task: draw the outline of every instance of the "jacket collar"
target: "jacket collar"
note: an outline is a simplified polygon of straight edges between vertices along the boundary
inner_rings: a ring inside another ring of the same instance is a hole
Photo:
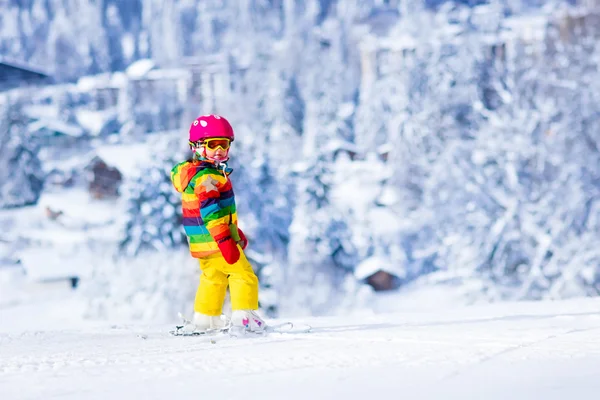
[[[199,157],[197,161],[199,167],[204,168],[213,168],[218,170],[222,172],[227,176],[231,174],[233,171],[233,169],[227,166],[226,162],[221,162],[210,160],[206,158],[202,157]]]

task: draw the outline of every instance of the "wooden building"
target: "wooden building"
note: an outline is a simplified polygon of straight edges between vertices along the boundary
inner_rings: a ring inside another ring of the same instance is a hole
[[[47,84],[52,82],[51,76],[41,70],[17,61],[8,59],[4,57],[0,57],[0,91],[3,91],[20,87],[26,86]]]

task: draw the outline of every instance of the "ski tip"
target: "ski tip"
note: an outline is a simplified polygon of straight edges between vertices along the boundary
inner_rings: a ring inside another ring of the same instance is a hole
[[[295,324],[291,322],[286,322],[277,325],[273,325],[268,327],[268,331],[274,333],[307,333],[311,331],[312,327],[306,324]]]

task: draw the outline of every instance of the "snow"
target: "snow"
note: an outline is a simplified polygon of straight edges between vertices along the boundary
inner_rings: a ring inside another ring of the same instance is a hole
[[[80,109],[76,111],[76,116],[78,123],[88,131],[89,131],[92,136],[98,136],[105,124],[108,119],[116,116],[115,110],[103,110],[101,111],[85,109]]]
[[[88,192],[82,189],[62,189],[43,192],[37,205],[14,210],[1,210],[0,219],[5,229],[7,243],[15,248],[12,258],[20,261],[20,265],[29,283],[67,279],[75,276],[82,277],[89,276],[94,260],[100,256],[90,251],[90,242],[99,247],[117,240],[124,216],[122,203],[118,201],[102,201],[91,198]],[[62,215],[55,221],[46,218],[46,209],[56,212],[63,211]],[[0,285],[0,291],[8,290],[11,286],[7,283],[6,288]]]
[[[77,87],[80,91],[84,92],[88,92],[98,88],[100,86],[108,86],[111,79],[112,73],[102,73],[104,74],[99,74],[91,76],[85,76],[78,79],[77,83]]]
[[[89,267],[92,257],[89,252],[78,252],[76,246],[55,246],[52,247],[40,248],[31,247],[25,252],[19,253],[20,260],[27,274],[28,278],[34,281],[45,281],[62,280],[89,274]],[[68,260],[77,257],[77,262],[68,262]],[[87,262],[81,262],[87,257]]]
[[[79,241],[88,240],[92,235],[93,228],[108,225],[115,220],[115,217],[122,217],[117,211],[120,202],[109,200],[94,200],[86,190],[80,189],[68,189],[44,193],[39,201],[39,205],[35,212],[29,211],[30,216],[35,217],[39,221],[42,211],[45,207],[49,207],[54,210],[63,210],[65,214],[60,219],[60,224],[51,225],[49,221],[45,227],[49,230],[39,233],[45,237],[52,236],[53,240],[60,241],[60,235],[78,235],[77,231],[80,229],[86,231],[85,237],[79,237]],[[32,237],[36,236],[32,228],[29,232],[24,228],[22,234]],[[26,226],[26,222],[23,220],[21,225]]]
[[[380,48],[383,48],[396,51],[408,50],[417,49],[417,42],[414,37],[404,34],[400,34],[389,38],[385,38],[379,41]]]
[[[140,168],[148,162],[152,155],[164,151],[164,146],[166,146],[165,138],[168,140],[169,133],[161,134],[156,133],[150,138],[145,138],[147,140],[129,144],[106,144],[98,146],[95,150],[96,155],[104,161],[110,166],[115,167],[123,174],[130,177],[139,174]]]
[[[188,78],[189,72],[188,70],[181,68],[172,68],[170,69],[158,69],[150,71],[144,76],[145,79],[152,80],[165,80],[172,79],[176,80],[178,79],[183,80]]]
[[[599,47],[577,39],[558,43],[555,51],[535,57],[529,47],[544,44],[548,24],[558,24],[569,12],[536,11],[513,3],[515,18],[501,15],[497,3],[473,9],[450,3],[435,12],[402,4],[402,23],[395,24],[397,11],[377,13],[377,7],[398,2],[308,2],[304,7],[285,0],[281,9],[228,2],[198,10],[194,1],[176,2],[165,8],[158,1],[131,8],[112,5],[104,19],[98,1],[65,2],[50,8],[38,2],[11,2],[4,20],[23,21],[21,32],[13,22],[0,26],[0,41],[7,54],[49,66],[60,81],[76,83],[12,91],[0,95],[14,103],[6,112],[23,110],[23,123],[75,117],[93,139],[49,141],[39,152],[44,171],[57,170],[36,206],[0,211],[0,398],[204,397],[209,398],[362,398],[379,394],[394,398],[565,398],[598,393],[599,305],[597,300],[483,305],[485,301],[505,299],[554,299],[595,294],[598,283],[600,213],[597,208],[598,148],[595,144]],[[232,161],[241,224],[252,241],[247,254],[259,269],[262,301],[285,319],[310,314],[340,316],[305,319],[315,327],[313,334],[238,340],[179,339],[167,336],[177,310],[191,308],[199,270],[185,248],[127,257],[117,252],[127,227],[140,243],[156,231],[179,232],[181,227],[163,218],[138,218],[137,210],[153,210],[153,217],[173,214],[180,204],[167,179],[175,149],[188,151],[185,141],[189,120],[212,107],[225,112],[239,134]],[[97,155],[123,173],[123,198],[96,200],[86,190],[85,166]],[[379,295],[359,279],[382,267],[404,277],[399,291]],[[116,110],[90,111],[107,105],[99,101],[114,93],[118,96]],[[95,136],[108,121],[121,135]],[[593,21],[581,30],[562,32],[572,39],[594,28]],[[81,276],[81,285],[72,292],[68,277]],[[164,178],[159,185],[136,179],[140,176]],[[2,129],[10,145],[20,137]],[[140,188],[148,189],[143,198],[129,197]],[[71,188],[59,188],[62,178],[69,178]]]
[[[323,399],[336,398],[361,399],[367,396],[397,395],[402,398],[437,399],[441,398],[480,399],[559,399],[589,396],[600,390],[600,336],[600,300],[586,299],[556,302],[508,303],[432,310],[414,309],[401,312],[312,318],[294,322],[312,324],[313,332],[306,334],[276,334],[253,338],[175,338],[168,334],[170,325],[81,320],[77,296],[50,302],[0,309],[0,389],[4,398],[17,399],[38,398],[85,399],[126,398],[173,398],[195,396],[223,399],[255,398],[270,399]]]
[[[391,263],[388,259],[375,256],[373,256],[366,259],[357,265],[353,275],[359,280],[363,280],[374,274],[379,271],[387,272],[395,276],[399,277],[403,277],[406,275],[406,271],[400,266],[396,264]]]
[[[115,72],[113,73],[105,73],[89,76],[84,76],[78,79],[77,84],[77,89],[82,92],[90,92],[96,89],[109,88],[121,88],[127,85],[127,77],[125,73],[119,72]]]
[[[60,111],[59,107],[56,105],[49,105],[32,104],[23,107],[23,114],[27,117],[33,119],[56,119],[59,117]]]
[[[341,119],[345,119],[349,118],[354,114],[355,110],[355,106],[354,104],[350,102],[346,102],[341,105],[338,111],[338,117]]]
[[[126,74],[131,78],[141,78],[148,74],[156,65],[154,61],[150,59],[143,59],[135,62],[130,65],[126,70]]]
[[[83,129],[75,125],[64,122],[57,119],[49,119],[45,120],[40,119],[40,120],[30,123],[27,128],[29,132],[35,134],[39,131],[46,129],[52,134],[55,132],[61,133],[69,136],[76,137],[81,137],[85,133]]]

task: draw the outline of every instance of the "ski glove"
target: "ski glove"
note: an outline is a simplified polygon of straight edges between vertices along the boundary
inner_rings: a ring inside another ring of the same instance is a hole
[[[245,235],[242,230],[238,228],[238,233],[240,237],[240,241],[238,243],[241,247],[244,251],[248,244],[248,241]]]
[[[224,258],[228,264],[234,264],[238,261],[240,257],[240,253],[236,243],[231,236],[227,236],[219,240],[217,240],[217,244]]]

